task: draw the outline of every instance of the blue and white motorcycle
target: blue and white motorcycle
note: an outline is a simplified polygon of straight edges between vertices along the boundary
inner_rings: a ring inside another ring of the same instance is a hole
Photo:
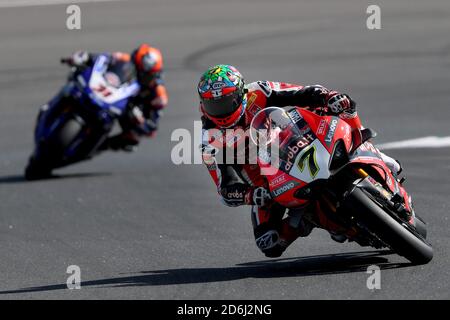
[[[38,117],[34,135],[35,147],[25,171],[25,176],[27,180],[37,179],[49,176],[52,170],[91,158],[100,152],[104,143],[117,120],[128,111],[130,100],[139,92],[140,87],[136,79],[134,67],[128,62],[111,59],[109,55],[101,54],[96,56],[90,67],[79,68],[73,66],[67,83],[58,94],[47,104],[42,107]],[[71,59],[61,59],[61,62],[70,65]]]

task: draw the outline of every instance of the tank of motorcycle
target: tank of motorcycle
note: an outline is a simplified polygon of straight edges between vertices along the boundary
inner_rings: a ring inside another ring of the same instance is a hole
[[[328,116],[319,116],[302,108],[292,107],[279,108],[274,106],[262,110],[256,114],[251,123],[250,128],[251,141],[257,146],[257,160],[263,174],[267,179],[272,196],[280,204],[287,207],[296,207],[308,201],[294,196],[297,191],[316,181],[328,179],[331,175],[330,164],[338,140],[343,142],[347,153],[351,148],[351,127],[338,117]]]

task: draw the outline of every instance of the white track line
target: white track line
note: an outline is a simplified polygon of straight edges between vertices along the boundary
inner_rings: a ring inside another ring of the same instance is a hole
[[[26,7],[31,6],[45,6],[49,5],[68,4],[66,5],[81,3],[107,2],[111,2],[124,1],[122,0],[0,0],[0,8]]]
[[[383,150],[392,149],[421,148],[437,148],[450,147],[450,137],[445,137],[429,136],[425,137],[400,141],[395,142],[391,142],[377,145],[378,148]]]

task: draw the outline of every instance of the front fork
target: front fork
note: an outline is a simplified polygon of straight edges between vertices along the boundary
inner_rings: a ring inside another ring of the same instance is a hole
[[[323,192],[317,202],[317,216],[319,220],[319,224],[324,228],[334,230],[340,233],[345,233],[349,239],[357,239],[359,233],[358,228],[354,223],[353,218],[346,215],[346,212],[339,212],[339,210],[343,210],[340,206],[341,201],[356,188],[363,189],[374,197],[384,207],[394,212],[403,220],[414,226],[415,222],[414,211],[405,210],[404,201],[410,201],[410,197],[404,199],[401,197],[400,199],[390,191],[385,188],[368,174],[363,168],[351,168],[349,177],[343,179],[350,182],[341,189],[342,194],[337,194],[333,192]],[[339,218],[343,216],[348,218]],[[403,192],[407,195],[406,191]]]
[[[72,84],[68,83],[62,87],[58,93],[47,103],[43,105],[39,108],[39,111],[36,119],[36,123],[34,133],[34,137],[36,145],[40,143],[39,139],[44,133],[48,124],[49,120],[53,117],[57,116],[58,111],[57,110],[61,103],[62,99],[69,97],[73,86]]]
[[[415,217],[411,196],[408,195],[406,191],[401,184],[397,182],[399,191],[397,193],[393,193],[382,186],[382,184],[378,182],[369,175],[365,170],[361,168],[356,168],[355,172],[361,179],[358,185],[359,185],[373,196],[389,209],[396,213],[400,218],[408,222],[409,224],[414,225]]]

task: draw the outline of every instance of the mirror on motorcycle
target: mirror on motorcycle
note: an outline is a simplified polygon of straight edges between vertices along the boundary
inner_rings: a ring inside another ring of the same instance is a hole
[[[352,131],[352,143],[353,141],[352,147],[350,153],[352,153],[359,147],[364,143],[369,140],[376,137],[377,135],[376,131],[372,129],[368,128],[363,128],[365,129],[356,129]]]
[[[361,130],[362,138],[363,143],[371,139],[376,137],[377,136],[377,132],[372,129],[368,128],[366,128]]]

